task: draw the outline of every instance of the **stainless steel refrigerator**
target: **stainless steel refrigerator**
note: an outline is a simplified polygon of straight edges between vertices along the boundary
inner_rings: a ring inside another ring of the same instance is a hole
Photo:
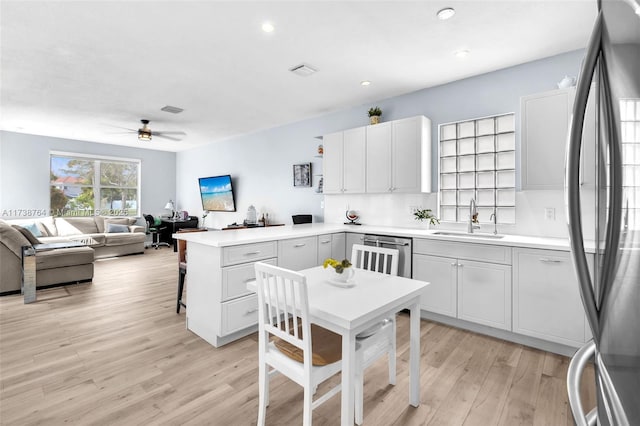
[[[640,425],[640,5],[639,0],[599,0],[599,11],[579,76],[567,148],[566,186],[565,191],[573,262],[579,279],[582,299],[593,339],[577,352],[571,362],[567,381],[570,402],[575,421],[579,425],[595,424],[608,425]],[[594,197],[586,197],[580,185],[582,126],[589,97],[594,97],[597,106],[596,184]],[[588,270],[583,235],[587,224],[583,222],[586,198],[595,199],[595,246],[596,266],[592,276]],[[582,407],[579,392],[582,368],[592,359],[595,371],[597,407]]]

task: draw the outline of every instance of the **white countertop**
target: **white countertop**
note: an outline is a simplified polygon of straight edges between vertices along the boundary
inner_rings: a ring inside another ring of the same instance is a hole
[[[423,238],[446,241],[498,245],[502,246],[534,248],[569,251],[570,247],[569,240],[564,238],[539,237],[516,235],[505,235],[501,238],[493,238],[493,234],[479,233],[470,236],[463,232],[450,231],[443,229],[427,229],[364,225],[359,226],[338,224],[320,223],[291,225],[268,227],[194,233],[183,233],[173,234],[173,238],[215,247],[222,247],[261,242],[319,235],[329,233],[346,232],[416,238]],[[585,243],[588,251],[593,252],[593,243]],[[453,235],[436,235],[440,232],[455,234]]]

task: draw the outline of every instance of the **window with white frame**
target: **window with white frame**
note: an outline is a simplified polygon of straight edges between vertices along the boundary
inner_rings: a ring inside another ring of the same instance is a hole
[[[140,176],[140,161],[136,160],[108,157],[88,156],[70,153],[50,153],[50,208],[53,216],[85,216],[102,215],[139,216]]]
[[[470,202],[473,198],[477,205],[479,223],[492,223],[491,215],[495,213],[498,224],[515,224],[515,117],[513,113],[489,117],[442,124],[439,128],[439,216],[442,221],[457,222],[465,222],[469,220]]]

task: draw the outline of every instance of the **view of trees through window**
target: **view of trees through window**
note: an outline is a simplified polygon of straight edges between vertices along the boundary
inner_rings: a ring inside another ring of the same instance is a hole
[[[125,215],[130,216],[139,215],[139,180],[140,162],[108,158],[92,158],[63,154],[51,154],[50,161],[50,207],[54,215],[61,216]]]

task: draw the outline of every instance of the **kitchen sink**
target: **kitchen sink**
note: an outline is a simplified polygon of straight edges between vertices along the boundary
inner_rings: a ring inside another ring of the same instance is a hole
[[[499,239],[504,238],[504,235],[499,235],[483,233],[467,233],[463,232],[443,231],[438,231],[433,233],[433,235],[448,236],[465,237],[478,238]]]

